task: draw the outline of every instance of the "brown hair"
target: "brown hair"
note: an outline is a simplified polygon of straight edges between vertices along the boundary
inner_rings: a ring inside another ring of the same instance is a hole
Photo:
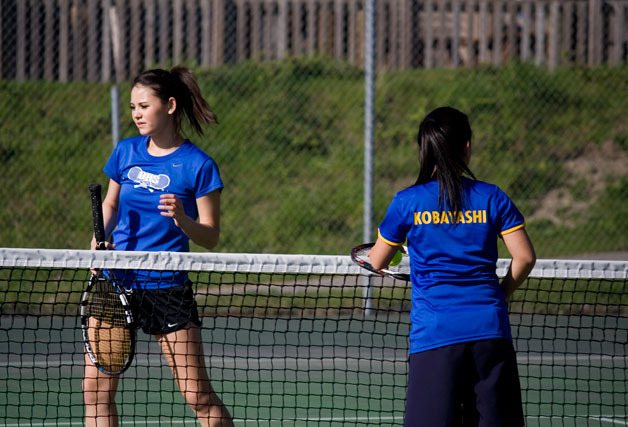
[[[463,197],[462,178],[465,174],[474,179],[476,178],[466,164],[465,150],[472,137],[472,132],[468,118],[464,113],[451,107],[440,107],[429,113],[420,124],[417,140],[420,153],[420,170],[416,184],[422,184],[436,178],[439,184],[439,204],[443,207],[447,207],[453,211],[460,211],[464,202]]]
[[[133,80],[133,87],[139,85],[151,88],[159,98],[166,102],[172,97],[177,101],[178,108],[174,112],[175,128],[178,134],[182,132],[182,118],[185,116],[193,130],[200,135],[204,134],[202,126],[218,122],[216,114],[211,111],[208,103],[202,95],[194,74],[188,68],[181,66],[175,66],[169,71],[161,69],[153,69],[144,71]]]

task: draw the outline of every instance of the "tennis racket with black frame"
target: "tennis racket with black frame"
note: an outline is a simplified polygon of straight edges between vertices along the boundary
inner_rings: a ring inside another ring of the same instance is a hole
[[[82,295],[80,306],[81,325],[84,344],[87,355],[93,364],[102,372],[109,375],[118,375],[124,372],[131,364],[135,353],[135,331],[132,313],[128,297],[130,291],[126,290],[119,285],[111,273],[108,278],[104,277],[101,271],[93,273]],[[98,250],[106,249],[100,184],[91,184],[89,187],[91,198],[94,231]]]
[[[376,269],[371,263],[368,254],[374,245],[376,243],[366,243],[354,247],[351,252],[351,257],[353,261],[363,268],[379,275],[405,281],[410,281],[410,276],[408,273],[402,272],[402,268],[407,269],[409,258],[407,251],[403,246],[398,249],[401,254],[401,261],[395,266],[389,266],[383,269]]]

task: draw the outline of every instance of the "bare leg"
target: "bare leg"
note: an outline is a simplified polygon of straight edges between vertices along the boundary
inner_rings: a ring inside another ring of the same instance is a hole
[[[102,373],[92,364],[87,355],[85,355],[85,366],[83,382],[83,392],[85,407],[85,425],[88,427],[118,427],[118,417],[115,399],[119,378],[106,375]]]
[[[208,427],[233,427],[233,422],[231,416],[221,400],[212,388],[205,365],[199,326],[190,323],[185,329],[162,335],[158,335],[157,339],[172,371],[180,390],[188,405],[192,408],[201,424]]]

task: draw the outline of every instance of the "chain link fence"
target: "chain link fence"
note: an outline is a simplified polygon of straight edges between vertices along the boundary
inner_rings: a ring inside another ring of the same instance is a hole
[[[418,171],[416,133],[422,116],[439,105],[452,105],[468,113],[474,129],[472,169],[478,178],[495,182],[509,193],[523,212],[540,257],[617,256],[628,249],[628,131],[626,121],[628,84],[627,51],[628,2],[621,0],[339,0],[0,0],[0,247],[87,248],[91,234],[88,183],[107,181],[102,169],[117,138],[136,134],[128,112],[129,80],[143,69],[183,64],[192,68],[220,122],[201,138],[192,135],[192,140],[217,160],[225,183],[220,251],[346,254],[350,247],[364,239],[365,142],[372,138],[374,156],[371,236],[395,192],[412,184]],[[370,51],[375,71],[372,137],[364,130],[369,80],[364,65]]]

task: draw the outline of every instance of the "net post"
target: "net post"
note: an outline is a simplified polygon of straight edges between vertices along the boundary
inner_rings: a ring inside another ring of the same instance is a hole
[[[119,92],[119,88],[117,83],[115,83],[110,87],[111,110],[111,125],[112,143],[114,148],[120,138],[120,123]]]
[[[365,56],[364,60],[365,74],[365,89],[364,112],[365,116],[364,121],[365,126],[364,133],[364,216],[363,241],[367,242],[371,241],[372,218],[373,180],[373,171],[374,131],[373,127],[374,117],[374,106],[375,88],[374,84],[375,74],[375,57],[376,53],[374,48],[375,42],[375,0],[366,0],[365,9]],[[369,276],[365,276],[363,280],[364,298],[364,311],[366,316],[371,315],[371,295],[370,280]]]
[[[120,26],[116,6],[114,5],[109,7],[108,14],[110,29],[112,54],[114,62],[114,82],[110,89],[111,107],[111,120],[112,144],[115,147],[120,138],[120,119],[119,96],[119,82],[121,81],[123,73],[121,43],[122,45]]]

